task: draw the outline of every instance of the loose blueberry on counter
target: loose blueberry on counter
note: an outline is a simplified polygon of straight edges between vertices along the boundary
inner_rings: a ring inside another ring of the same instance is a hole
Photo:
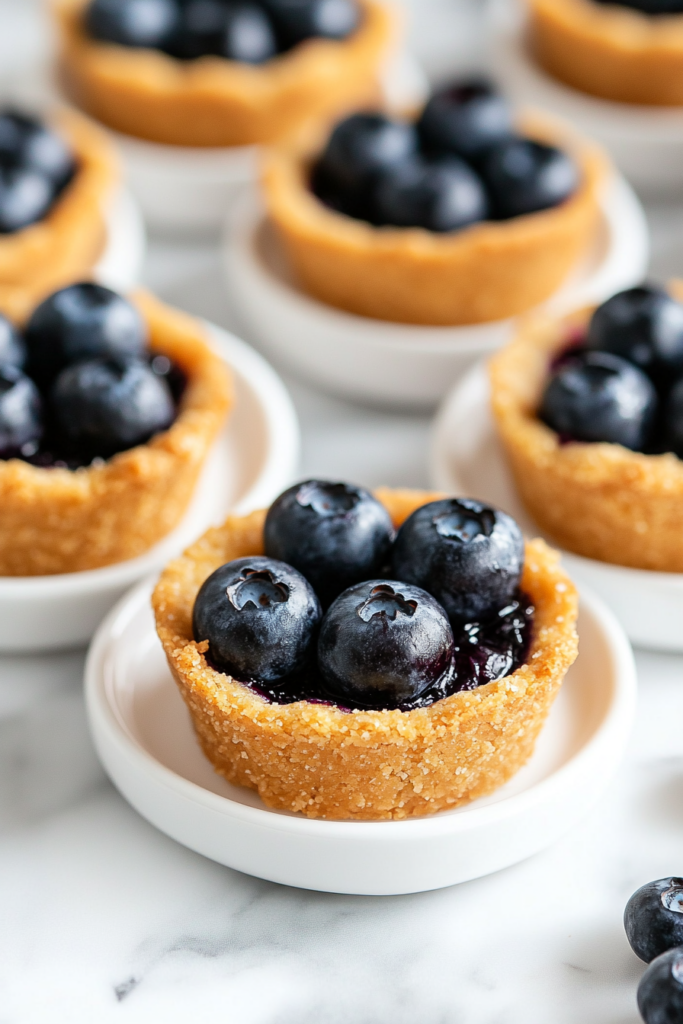
[[[58,431],[68,444],[92,456],[106,457],[145,442],[153,435],[168,428],[175,417],[173,398],[165,381],[155,374],[148,364],[134,358],[110,357],[77,363],[64,369],[57,378],[50,392],[50,403]]]
[[[318,665],[326,686],[336,699],[369,708],[395,708],[413,701],[451,673],[454,649],[453,634],[445,611],[431,595],[418,587],[394,581],[370,580],[353,586],[338,597],[324,616],[318,641]]]
[[[481,163],[481,172],[489,192],[495,215],[502,220],[536,212],[559,205],[574,194],[579,184],[579,171],[573,159],[565,152],[552,146],[529,139],[515,138],[496,144],[486,153]]]
[[[171,38],[179,23],[180,11],[177,0],[92,0],[85,13],[85,29],[92,38],[129,47],[162,48]]]
[[[455,83],[435,93],[428,101],[416,126],[425,150],[429,152],[458,155],[470,160],[476,159],[492,146],[514,134],[511,108],[506,100],[489,81],[482,79],[473,79]]]
[[[644,373],[627,361],[609,353],[594,351],[586,351],[573,356],[560,366],[550,378],[543,394],[539,415],[546,424],[563,438],[577,441],[615,443],[633,450],[643,450],[652,432],[657,410],[657,394],[652,383]]]
[[[444,606],[452,624],[471,623],[494,616],[514,600],[519,586],[524,560],[524,544],[521,532],[515,521],[506,514],[471,499],[444,499],[427,504],[415,511],[400,528],[393,549],[392,572],[395,577],[427,590]]]
[[[360,21],[360,11],[354,0],[264,0],[264,5],[270,14],[276,29],[280,48],[286,50],[310,38],[316,37],[340,40],[347,38],[358,26]]]
[[[481,180],[465,162],[452,155],[431,160],[415,159],[381,175],[375,186],[371,214],[372,222],[378,225],[390,225],[402,227],[419,227],[434,232],[451,232],[485,219],[488,214],[488,200]]]
[[[679,1024],[683,1019],[683,947],[676,947],[664,953],[652,961],[642,977],[638,987],[637,997],[638,1007],[645,1024]]]
[[[331,135],[324,151],[313,168],[311,186],[314,192],[322,201],[348,215],[365,219],[370,217],[368,206],[375,181],[380,173],[404,164],[415,157],[419,145],[414,126],[391,119],[380,113],[354,114],[337,125]]]
[[[264,544],[266,554],[294,566],[310,581],[325,608],[344,590],[353,584],[380,574],[388,562],[394,531],[389,513],[367,490],[347,484],[310,480],[291,487],[278,497],[269,509],[264,526]]]
[[[38,391],[34,384],[18,367],[11,364],[1,364],[0,369],[0,458],[4,459],[25,454],[33,454],[38,449],[43,429],[42,402]]]
[[[27,371],[39,385],[48,385],[63,368],[78,361],[101,357],[141,357],[144,353],[147,337],[147,328],[141,315],[133,305],[116,293],[100,285],[89,283],[80,283],[65,288],[53,294],[37,307],[28,322],[25,335],[28,352]]]
[[[51,182],[55,191],[59,191],[68,183],[75,171],[75,162],[71,150],[62,138],[39,120],[15,110],[9,109],[0,113],[0,166],[7,168],[22,168],[44,176]]]
[[[20,334],[11,322],[4,316],[0,313],[0,364],[11,364],[22,369],[27,359],[26,347]]]
[[[683,372],[683,305],[659,288],[647,285],[623,291],[611,297],[595,311],[588,327],[586,346],[591,349],[609,352],[628,360],[655,377],[670,378],[671,374]]]
[[[633,950],[640,959],[648,963],[673,947],[683,945],[683,877],[668,877],[648,883],[637,890],[631,897],[626,906],[624,916],[624,926],[628,940]]]
[[[261,680],[274,683],[300,671],[310,659],[321,614],[320,603],[310,584],[298,571],[280,561],[260,556],[236,559],[219,568],[204,582],[197,595],[193,612],[193,634],[197,642],[208,640],[210,657],[217,667],[242,681]]]

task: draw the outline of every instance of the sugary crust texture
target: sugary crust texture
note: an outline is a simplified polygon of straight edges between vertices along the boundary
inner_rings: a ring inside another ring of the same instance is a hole
[[[0,235],[0,311],[21,322],[42,299],[64,285],[89,276],[101,254],[106,240],[105,217],[120,178],[118,161],[112,146],[102,131],[77,113],[62,109],[50,116],[50,121],[72,147],[78,162],[78,172],[44,219],[13,234]]]
[[[0,462],[0,576],[48,575],[92,569],[126,560],[144,553],[177,525],[189,504],[199,473],[230,405],[231,384],[224,364],[207,346],[202,326],[189,317],[160,303],[151,296],[140,292],[133,298],[148,322],[151,349],[168,356],[184,370],[189,379],[177,418],[170,429],[153,437],[148,443],[118,454],[101,465],[75,470],[37,468],[16,459]]]
[[[190,711],[199,742],[217,772],[233,783],[257,790],[265,804],[274,809],[297,812],[312,818],[368,820],[402,819],[450,809],[496,790],[530,759],[539,732],[566,673],[577,655],[577,596],[573,586],[559,567],[558,558],[541,540],[528,543],[522,586],[536,606],[534,637],[527,663],[507,678],[472,691],[459,693],[422,710],[345,713],[336,708],[303,702],[282,706],[271,704],[241,684],[209,667],[204,656],[207,644],[193,642],[191,623],[193,601],[201,583],[216,567],[234,558],[262,552],[263,511],[243,518],[230,517],[222,527],[211,530],[165,570],[152,597],[157,629],[174,678]],[[398,526],[415,508],[436,497],[424,492],[377,491]]]
[[[491,360],[489,368],[493,411],[499,433],[521,497],[536,522],[559,546],[589,558],[635,568],[667,572],[683,572],[683,463],[674,454],[644,455],[613,444],[560,444],[558,436],[535,416],[554,354],[563,348],[572,332],[585,326],[593,310],[583,310],[558,322],[547,318],[530,318],[520,326],[515,340]]]
[[[332,117],[378,96],[380,69],[397,32],[396,17],[378,0],[360,0],[364,19],[355,33],[343,42],[313,39],[259,67],[210,56],[190,62],[178,61],[158,51],[127,48],[91,40],[82,29],[82,14],[88,0],[51,0],[61,39],[60,73],[68,93],[78,105],[100,121],[122,133],[156,142],[181,146],[212,147],[268,143],[287,138],[309,120]]]
[[[584,178],[576,194],[558,208],[506,221],[481,223],[452,234],[438,234],[419,229],[377,228],[333,211],[320,202],[307,186],[312,156],[321,149],[321,140],[270,152],[266,157],[263,177],[267,209],[294,272],[304,289],[323,302],[360,315],[388,321],[434,325],[454,325],[496,321],[524,312],[548,298],[560,286],[589,245],[597,223],[600,190],[608,172],[606,158],[595,147],[577,138],[567,127],[547,118],[527,117],[520,126],[531,135],[563,146],[576,157]]]
[[[677,106],[683,104],[683,15],[653,16],[615,4],[604,5],[588,0],[527,0],[530,14],[528,42],[535,59],[553,76],[581,91],[599,97],[626,103],[660,106]]]

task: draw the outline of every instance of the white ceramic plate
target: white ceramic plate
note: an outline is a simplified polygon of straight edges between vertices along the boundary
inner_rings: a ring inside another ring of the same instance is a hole
[[[144,223],[138,206],[128,190],[122,188],[115,197],[106,216],[107,242],[101,258],[93,272],[95,280],[117,292],[126,293],[139,283],[146,250],[146,237]]]
[[[525,510],[516,491],[490,412],[488,376],[484,365],[480,364],[471,370],[446,399],[435,423],[432,439],[431,464],[431,480],[436,487],[448,492],[478,498],[505,510],[515,517],[526,534],[531,536],[543,534]],[[683,652],[683,574],[661,573],[622,567],[563,552],[563,561],[568,572],[577,580],[589,586],[608,604],[634,643],[652,649]]]
[[[233,371],[236,402],[225,427],[207,461],[190,506],[180,526],[142,557],[99,569],[55,576],[0,578],[0,652],[22,652],[73,647],[87,642],[105,615],[132,584],[158,570],[211,525],[220,522],[231,509],[241,513],[266,506],[291,482],[297,471],[299,455],[299,430],[295,411],[284,385],[264,359],[243,342],[212,324],[206,324],[211,340]]]
[[[152,585],[147,581],[128,594],[102,624],[91,647],[86,668],[86,697],[92,735],[103,765],[125,798],[155,826],[179,842],[216,861],[252,875],[303,888],[354,894],[387,895],[435,889],[491,873],[525,858],[552,843],[579,820],[598,799],[620,761],[631,727],[635,701],[635,671],[629,643],[611,614],[596,598],[583,594],[579,625],[581,653],[563,686],[529,764],[496,793],[460,809],[406,822],[329,822],[268,810],[253,791],[230,785],[215,773],[198,746],[186,708],[173,682],[155,632],[149,599]]]
[[[549,76],[528,56],[524,42],[524,19],[517,0],[500,0],[492,5],[491,66],[500,83],[515,102],[537,106],[570,120],[579,131],[597,140],[609,150],[617,165],[635,186],[647,193],[680,193],[683,189],[683,108],[656,108],[610,101],[590,96],[572,88]]]
[[[327,391],[355,400],[402,408],[430,408],[443,398],[453,383],[479,358],[496,350],[510,339],[513,320],[461,327],[414,326],[361,317],[334,308],[312,298],[295,286],[272,232],[265,223],[261,202],[254,194],[246,194],[234,208],[224,240],[224,262],[230,297],[246,328],[269,358]],[[592,250],[549,304],[559,311],[606,299],[612,293],[642,281],[649,255],[648,230],[642,208],[629,186],[617,176],[606,186],[602,201],[602,219]]]

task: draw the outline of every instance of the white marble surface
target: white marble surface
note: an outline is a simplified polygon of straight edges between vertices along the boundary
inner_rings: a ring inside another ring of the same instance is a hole
[[[640,709],[627,761],[605,800],[578,828],[550,850],[498,875],[447,890],[412,897],[356,898],[303,892],[256,880],[210,863],[159,834],[124,803],[104,777],[88,739],[80,688],[83,654],[0,660],[0,1024],[178,1024],[209,1019],[241,1024],[566,1024],[636,1024],[635,987],[642,968],[628,948],[621,926],[622,907],[631,891],[645,880],[680,871],[683,854],[683,659],[639,652]],[[359,410],[290,381],[305,435],[302,474],[324,473],[367,483],[425,485],[429,419]],[[234,324],[222,294],[217,253],[214,246],[154,240],[147,267],[147,282],[178,304],[229,327]],[[475,63],[481,51],[476,32],[477,0],[413,0],[415,44],[436,78],[446,74],[452,62]],[[0,75],[22,71],[42,54],[46,37],[32,0],[0,0]],[[654,238],[653,272],[664,277],[683,270],[683,206],[649,209]]]

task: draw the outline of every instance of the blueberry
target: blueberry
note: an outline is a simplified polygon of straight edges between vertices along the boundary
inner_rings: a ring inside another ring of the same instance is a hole
[[[21,454],[23,449],[30,448],[22,454],[32,454],[37,450],[42,433],[42,405],[39,393],[33,382],[14,364],[0,364],[0,457],[6,458],[12,455]]]
[[[679,1024],[683,1019],[683,947],[674,947],[652,961],[642,977],[638,987],[637,997],[638,1007],[645,1024]]]
[[[291,487],[278,497],[268,511],[264,528],[265,554],[293,565],[310,581],[325,607],[344,590],[353,584],[377,575],[383,571],[389,558],[394,532],[389,513],[367,490],[343,483],[310,480]]]
[[[665,449],[672,452],[683,460],[683,377],[675,384],[666,398],[664,406],[663,423],[663,441]]]
[[[473,79],[454,83],[436,92],[428,101],[417,124],[417,128],[426,151],[458,155],[470,160],[480,157],[488,148],[512,135],[513,129],[512,114],[509,104],[490,82],[482,79]]]
[[[0,166],[7,168],[20,168],[33,171],[45,176],[53,184],[55,191],[63,188],[73,175],[75,168],[75,160],[69,147],[59,135],[45,126],[41,121],[14,110],[6,110],[0,114]]]
[[[488,201],[482,182],[468,165],[456,157],[442,157],[428,161],[415,159],[382,174],[378,180],[374,192],[372,218],[374,223],[407,227],[420,227],[433,232],[450,232],[485,219],[488,213]]]
[[[266,13],[256,3],[229,5],[220,53],[226,58],[244,63],[259,64],[272,58],[277,53],[277,44],[273,29]]]
[[[683,878],[675,877],[668,877],[644,885],[633,894],[627,903],[624,915],[624,925],[629,942],[633,950],[640,959],[648,963],[675,946],[683,945]]]
[[[45,216],[53,202],[55,195],[54,185],[45,175],[27,168],[20,167],[0,168],[0,234],[13,233],[41,220]]]
[[[610,352],[628,360],[655,377],[670,378],[671,371],[683,372],[683,306],[660,288],[647,285],[623,291],[611,297],[596,310],[589,325],[586,342],[587,348]]]
[[[609,353],[589,351],[579,353],[566,361],[551,375],[543,394],[539,416],[552,429],[569,440],[620,444],[633,450],[642,450],[651,435],[657,410],[657,396],[654,386],[645,374],[627,361]]]
[[[363,113],[353,115],[337,125],[331,135],[324,151],[314,167],[311,182],[313,190],[322,201],[351,216],[369,217],[367,208],[374,183],[379,173],[403,164],[417,153],[418,142],[416,133],[412,125],[391,119],[380,113]]]
[[[63,437],[79,451],[105,457],[145,442],[153,435],[168,428],[174,419],[174,404],[168,387],[147,364],[133,358],[109,357],[77,363],[64,369],[55,381],[50,394],[51,405],[57,428]]]
[[[161,48],[170,40],[179,23],[180,9],[177,0],[92,0],[85,13],[85,28],[89,35],[96,39],[129,47]]]
[[[408,518],[398,532],[393,551],[392,572],[395,577],[425,589],[442,604],[454,624],[477,621],[494,615],[512,600],[518,588],[524,561],[524,543],[520,529],[510,516],[476,501],[468,499],[443,499],[422,506]]]
[[[610,5],[616,2],[618,6],[627,7],[634,9],[649,15],[666,15],[683,13],[683,0],[596,0],[596,2],[603,4],[609,3]]]
[[[28,373],[39,383],[49,382],[66,366],[78,361],[103,356],[143,356],[147,338],[147,330],[142,316],[132,304],[114,292],[100,285],[89,283],[79,283],[57,291],[37,307],[28,322],[25,334],[28,351]]]
[[[554,147],[528,139],[514,138],[493,146],[482,160],[481,169],[497,217],[504,219],[532,213],[554,207],[568,199],[576,190],[579,184],[579,171],[573,159],[566,153]]]
[[[318,665],[326,685],[336,698],[371,708],[397,707],[416,698],[451,671],[454,651],[453,634],[445,611],[431,595],[421,588],[396,581],[370,580],[356,585],[346,590],[336,599],[323,618],[318,643]]]
[[[227,19],[227,10],[225,0],[187,0],[180,8],[180,16],[173,34],[169,41],[163,46],[166,51],[175,57],[183,59],[192,59],[211,54],[218,55],[221,51]]]
[[[10,364],[22,368],[26,361],[26,347],[22,337],[12,323],[4,316],[0,313],[0,364]]]
[[[313,651],[316,633],[322,613],[318,599],[308,581],[297,571],[283,562],[265,557],[256,556],[234,560],[219,568],[203,583],[196,597],[193,613],[193,633],[197,643],[208,639],[210,657],[220,669],[244,681],[259,680],[270,682],[280,680],[305,667]]]
[[[337,40],[344,39],[356,29],[360,21],[360,10],[355,0],[265,0],[265,5],[274,22],[281,48],[286,50],[310,38],[319,37]]]

